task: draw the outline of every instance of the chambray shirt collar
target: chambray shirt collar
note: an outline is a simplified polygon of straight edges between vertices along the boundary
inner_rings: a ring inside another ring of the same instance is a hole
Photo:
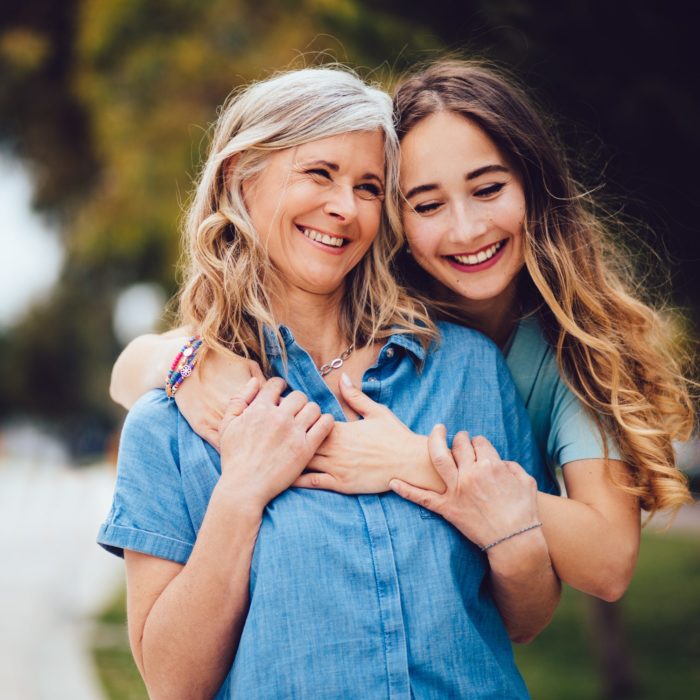
[[[409,353],[420,363],[424,362],[426,357],[426,350],[414,334],[396,332],[389,337],[386,344],[385,349],[394,346],[403,348]],[[276,357],[282,354],[278,338],[274,330],[268,326],[264,328],[264,334],[266,351],[269,356]],[[286,325],[279,325],[278,329],[284,343],[287,353],[296,343],[292,332]]]

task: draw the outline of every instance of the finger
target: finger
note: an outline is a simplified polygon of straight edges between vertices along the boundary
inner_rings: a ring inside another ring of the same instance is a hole
[[[333,475],[322,473],[310,472],[300,475],[292,484],[293,487],[307,488],[312,489],[321,489],[335,491],[340,491],[340,484]]]
[[[477,461],[488,460],[494,463],[502,462],[500,455],[490,442],[489,440],[482,436],[477,436],[472,441],[473,446]]]
[[[308,402],[308,400],[305,394],[299,391],[293,391],[283,398],[281,400],[279,405],[282,410],[292,416],[296,416],[299,412]]]
[[[255,400],[262,402],[272,403],[277,406],[280,402],[280,397],[286,386],[286,382],[281,377],[274,377],[267,380],[262,386]]]
[[[456,463],[446,441],[446,429],[444,425],[438,424],[433,429],[428,438],[428,447],[429,453],[433,466],[445,483],[448,490],[453,487],[458,477],[458,472]]]
[[[258,379],[261,385],[266,381],[265,377],[258,363],[252,360],[248,360],[248,366],[252,376]]]
[[[310,428],[307,432],[307,443],[314,454],[319,446],[332,430],[335,423],[333,416],[330,414],[322,414],[319,418]]]
[[[306,431],[316,422],[321,415],[321,410],[319,405],[314,402],[307,402],[296,415],[295,421]]]
[[[339,384],[341,395],[348,405],[358,414],[363,417],[368,417],[384,410],[384,406],[374,401],[353,384],[349,376],[343,372]]]
[[[441,494],[414,486],[404,481],[397,479],[393,479],[389,481],[389,486],[392,490],[403,498],[435,512],[439,512],[440,506],[442,502]]]
[[[215,449],[217,453],[221,453],[220,444],[220,432],[218,428],[213,426],[208,428],[202,433],[202,437]]]
[[[235,417],[240,416],[247,407],[256,397],[260,390],[260,386],[259,382],[256,378],[251,377],[241,390],[241,391],[229,399],[222,419],[222,423],[230,420]]]
[[[322,454],[317,451],[312,457],[310,461],[308,462],[307,467],[314,470],[314,471],[327,472],[331,470],[334,464],[337,464],[337,460],[333,460]]]
[[[452,445],[452,453],[459,469],[467,469],[473,466],[476,460],[476,456],[468,432],[464,431],[459,431],[455,436]]]
[[[536,479],[523,468],[522,466],[515,462],[511,461],[504,461],[503,463],[507,468],[520,482],[529,486],[536,491],[538,487]]]

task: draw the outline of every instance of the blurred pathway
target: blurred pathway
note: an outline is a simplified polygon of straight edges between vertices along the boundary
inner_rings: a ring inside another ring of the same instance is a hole
[[[90,619],[114,593],[123,580],[123,564],[101,550],[95,543],[97,527],[108,511],[115,473],[108,467],[93,467],[77,470],[54,466],[0,461],[0,699],[5,700],[104,700],[88,649],[90,642]]]

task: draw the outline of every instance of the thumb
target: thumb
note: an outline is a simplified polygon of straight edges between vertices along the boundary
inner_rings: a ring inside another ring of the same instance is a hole
[[[343,398],[354,411],[365,418],[377,413],[383,411],[384,407],[371,399],[358,388],[354,386],[349,376],[343,371],[339,385],[341,394]]]
[[[443,499],[441,498],[442,494],[418,487],[396,478],[392,478],[389,483],[389,487],[396,493],[403,498],[423,507],[435,512],[439,512]]]

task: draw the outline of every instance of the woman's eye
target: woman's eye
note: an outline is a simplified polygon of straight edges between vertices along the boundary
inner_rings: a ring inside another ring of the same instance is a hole
[[[329,171],[323,168],[314,168],[306,171],[306,173],[312,175],[317,179],[332,180],[331,175]]]
[[[506,183],[495,183],[485,187],[475,192],[475,196],[485,198],[496,194],[502,190]]]
[[[355,188],[360,198],[367,200],[381,199],[384,196],[381,187],[372,183],[364,183],[359,185]]]
[[[415,211],[420,214],[429,213],[438,209],[442,204],[441,202],[427,202],[429,203],[419,204],[414,207]]]

